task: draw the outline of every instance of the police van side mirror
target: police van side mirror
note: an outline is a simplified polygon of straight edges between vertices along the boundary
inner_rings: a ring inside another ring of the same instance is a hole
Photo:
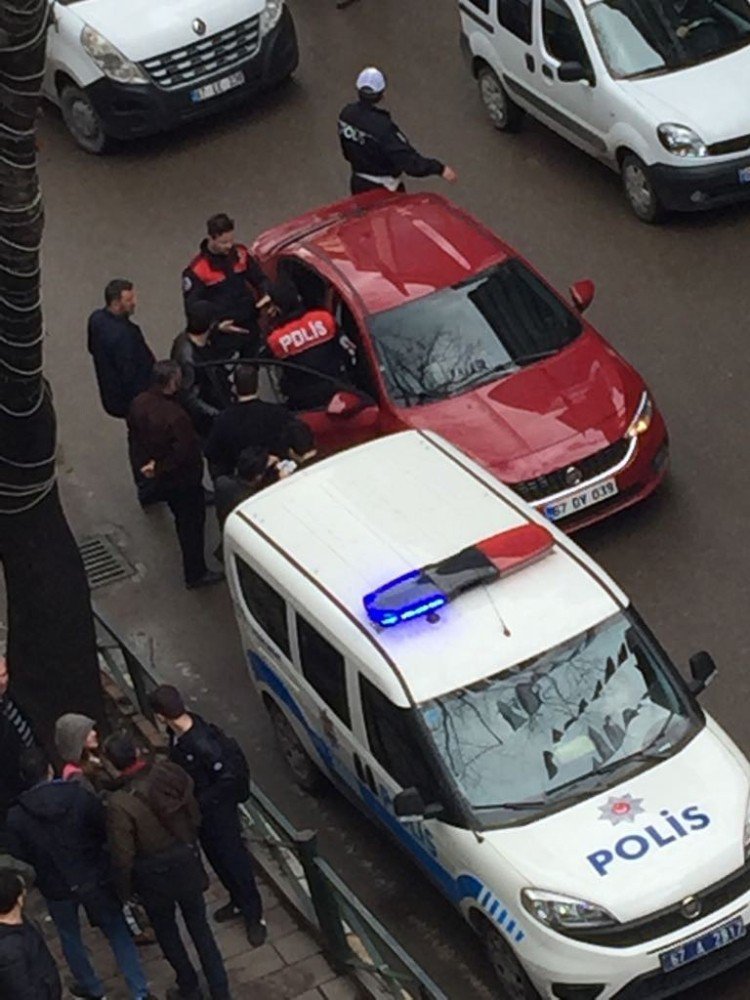
[[[354,416],[363,410],[365,406],[365,400],[359,395],[355,393],[347,391],[340,391],[334,394],[327,407],[327,414],[332,417],[337,418],[346,418]]]
[[[437,803],[425,805],[421,793],[414,787],[409,787],[396,794],[393,800],[394,814],[399,817],[419,817],[428,819],[435,818],[443,812],[443,806]]]
[[[688,686],[691,693],[695,696],[699,695],[708,685],[714,678],[717,672],[717,667],[711,655],[705,651],[699,651],[691,656],[689,662],[690,671],[692,679]]]

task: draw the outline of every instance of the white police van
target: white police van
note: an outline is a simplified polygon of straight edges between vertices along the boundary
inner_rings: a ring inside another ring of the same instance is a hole
[[[459,0],[462,29],[461,40],[491,120],[498,129],[516,129],[525,110],[578,146],[620,172],[626,197],[634,213],[645,222],[657,222],[667,210],[692,211],[750,198],[750,113],[746,98],[750,67],[750,8],[745,0]]]
[[[636,1000],[673,995],[750,955],[750,885],[748,801],[750,765],[719,726],[701,710],[695,699],[715,670],[706,652],[691,658],[692,681],[684,681],[623,593],[576,545],[465,455],[431,432],[407,431],[337,454],[261,492],[235,510],[225,529],[225,562],[251,675],[273,720],[286,758],[299,783],[312,791],[323,772],[391,832],[483,937],[509,997],[565,1000]]]

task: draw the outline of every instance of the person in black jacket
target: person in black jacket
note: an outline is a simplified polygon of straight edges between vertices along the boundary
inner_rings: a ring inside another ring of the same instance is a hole
[[[5,1000],[61,1000],[62,988],[59,974],[54,960],[38,927],[24,917],[23,911],[26,895],[25,883],[18,875],[7,871],[0,871],[0,996]]]
[[[9,694],[10,679],[6,658],[0,656],[0,842],[2,842],[6,816],[10,806],[24,789],[20,769],[20,758],[23,751],[32,748],[36,742],[31,726],[19,707]]]
[[[356,81],[358,100],[345,106],[339,115],[338,132],[343,154],[352,170],[350,189],[353,195],[380,188],[392,191],[404,191],[401,174],[415,177],[440,176],[451,183],[456,181],[457,176],[453,168],[437,160],[424,157],[416,151],[385,109],[378,106],[385,94],[386,82],[384,74],[376,67],[368,67],[361,72]]]
[[[21,762],[22,774],[29,788],[9,811],[7,821],[7,842],[10,853],[34,867],[38,886],[57,930],[66,961],[75,979],[71,993],[83,1000],[98,1000],[105,995],[102,981],[93,968],[82,939],[79,910],[82,905],[91,924],[100,928],[107,938],[118,965],[127,982],[132,1000],[148,1000],[150,994],[136,948],[124,918],[120,902],[113,888],[113,878],[106,851],[106,830],[104,808],[100,800],[78,782],[53,779],[53,772],[41,750],[33,749],[24,753]]]
[[[93,358],[102,405],[109,415],[124,420],[134,398],[148,387],[155,358],[140,329],[132,320],[136,305],[136,293],[132,282],[122,279],[112,279],[105,288],[105,307],[92,312],[88,322],[88,349]],[[144,507],[155,501],[151,485],[141,474],[134,461],[128,438],[132,473],[136,484],[139,501]]]
[[[170,736],[170,760],[182,767],[193,778],[195,796],[201,811],[200,843],[211,865],[230,896],[230,902],[214,913],[214,919],[220,923],[242,916],[245,922],[248,941],[254,946],[262,945],[266,939],[267,931],[262,909],[262,903],[253,872],[251,860],[243,839],[238,804],[247,794],[247,765],[239,746],[216,726],[205,721],[199,715],[187,712],[179,691],[171,685],[161,685],[150,694],[149,702],[158,719],[168,727]]]

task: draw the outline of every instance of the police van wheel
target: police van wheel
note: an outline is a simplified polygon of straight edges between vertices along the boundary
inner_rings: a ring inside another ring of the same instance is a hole
[[[499,932],[487,923],[486,928],[483,932],[484,941],[488,956],[496,975],[500,982],[504,996],[511,1000],[539,1000],[539,994],[530,981],[523,968],[510,947],[502,937]]]
[[[324,776],[311,759],[297,736],[283,711],[269,700],[266,704],[280,749],[297,785],[308,793],[318,795],[325,791],[326,783]]]
[[[60,96],[60,106],[63,119],[69,131],[79,146],[89,153],[102,154],[110,147],[111,141],[105,132],[100,118],[85,92],[73,85],[66,85]]]
[[[481,98],[489,118],[496,129],[509,132],[518,131],[521,125],[523,114],[522,109],[511,100],[505,88],[493,70],[488,66],[483,66],[479,71],[477,77]]]

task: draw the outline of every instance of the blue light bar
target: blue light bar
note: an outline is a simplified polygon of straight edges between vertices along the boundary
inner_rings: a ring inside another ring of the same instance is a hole
[[[401,622],[431,613],[447,603],[448,598],[422,570],[416,570],[395,579],[365,596],[363,601],[366,612],[372,622],[383,627],[393,626]]]

